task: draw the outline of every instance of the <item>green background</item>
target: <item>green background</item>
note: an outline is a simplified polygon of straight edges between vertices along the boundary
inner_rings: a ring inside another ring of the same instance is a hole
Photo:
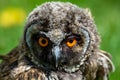
[[[61,1],[66,2],[70,2],[84,8],[90,8],[99,32],[101,36],[102,40],[100,48],[103,50],[107,51],[107,52],[111,53],[114,64],[116,69],[114,73],[111,73],[110,78],[110,80],[120,80],[120,63],[119,59],[120,55],[119,56],[120,52],[120,0],[58,0]],[[7,53],[17,45],[18,45],[19,42],[21,38],[23,33],[23,29],[25,24],[25,20],[22,21],[24,22],[18,25],[13,25],[13,27],[5,28],[1,26],[0,27],[0,54],[5,54]],[[38,5],[51,0],[0,0],[0,14],[1,12],[1,11],[9,7],[15,7],[22,8],[26,13],[27,16],[30,11],[31,11]],[[52,0],[55,1],[59,1],[57,0]]]

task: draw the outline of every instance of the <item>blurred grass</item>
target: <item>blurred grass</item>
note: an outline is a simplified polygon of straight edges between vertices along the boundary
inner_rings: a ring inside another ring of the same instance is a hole
[[[68,1],[73,3],[81,7],[88,8],[90,8],[96,24],[100,33],[102,40],[101,45],[101,49],[106,50],[104,51],[110,52],[113,58],[113,61],[115,65],[116,71],[113,73],[111,73],[110,80],[120,80],[119,74],[120,76],[120,69],[119,71],[120,65],[120,61],[119,63],[120,57],[119,59],[120,55],[120,30],[120,0],[86,0],[58,0],[61,1],[68,2]],[[4,54],[8,52],[16,46],[19,42],[22,37],[23,30],[25,22],[25,18],[23,21],[23,22],[17,25],[12,25],[9,27],[5,28],[2,26],[0,26],[0,54]],[[26,13],[27,16],[29,12],[38,5],[47,1],[52,1],[50,0],[16,0],[2,0],[2,1],[0,0],[0,13],[7,8],[12,7],[19,8],[23,9]],[[52,0],[55,1],[59,1],[57,0]]]

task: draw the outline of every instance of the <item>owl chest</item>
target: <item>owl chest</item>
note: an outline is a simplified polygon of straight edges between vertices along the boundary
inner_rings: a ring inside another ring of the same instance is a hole
[[[86,74],[88,75],[83,74],[83,72],[79,71],[77,72],[72,73],[60,72],[51,72],[49,76],[47,76],[47,80],[95,80],[95,76],[94,73],[92,73],[93,72]],[[90,74],[94,74],[92,75]]]
[[[46,72],[48,73],[41,71],[43,70],[39,70],[37,69],[32,68],[19,74],[15,76],[14,80],[95,80],[89,76],[89,78],[87,74],[87,76],[83,75],[81,71],[80,71],[73,73],[59,72],[60,71],[54,72],[55,71]]]
[[[25,71],[20,73],[21,74],[17,74],[16,72],[16,76],[14,72],[14,78],[15,76],[14,80],[87,80],[85,79],[84,78],[81,72],[80,71],[75,73],[71,73],[61,72],[57,71],[57,72],[52,71],[48,72],[47,73],[42,71],[43,70],[39,70],[37,69],[32,68],[30,69]]]
[[[95,79],[91,78],[90,74],[87,74],[87,76],[82,74],[84,73],[81,71],[80,70],[72,73],[69,73],[61,71],[48,71],[42,70],[38,68],[34,68],[31,66],[25,66],[27,65],[23,66],[24,65],[20,66],[19,67],[14,69],[14,70],[11,71],[13,77],[15,77],[14,80],[32,80],[30,79],[37,80],[93,80]]]
[[[59,72],[51,72],[49,76],[48,77],[47,76],[48,80],[85,80],[81,72],[79,71],[80,72],[73,73]]]

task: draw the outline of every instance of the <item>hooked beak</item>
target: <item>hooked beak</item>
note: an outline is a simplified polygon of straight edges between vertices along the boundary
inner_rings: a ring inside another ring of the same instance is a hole
[[[55,67],[58,67],[59,60],[61,51],[59,46],[55,46],[52,50],[53,55],[54,57],[55,63]]]

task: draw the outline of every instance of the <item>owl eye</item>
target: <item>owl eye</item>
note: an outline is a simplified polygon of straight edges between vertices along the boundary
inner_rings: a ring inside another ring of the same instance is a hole
[[[38,41],[38,42],[40,46],[44,47],[48,46],[48,39],[43,37],[40,37]]]
[[[73,39],[71,39],[67,40],[66,45],[67,43],[67,46],[71,48],[72,47],[76,45],[77,41],[74,37]]]

